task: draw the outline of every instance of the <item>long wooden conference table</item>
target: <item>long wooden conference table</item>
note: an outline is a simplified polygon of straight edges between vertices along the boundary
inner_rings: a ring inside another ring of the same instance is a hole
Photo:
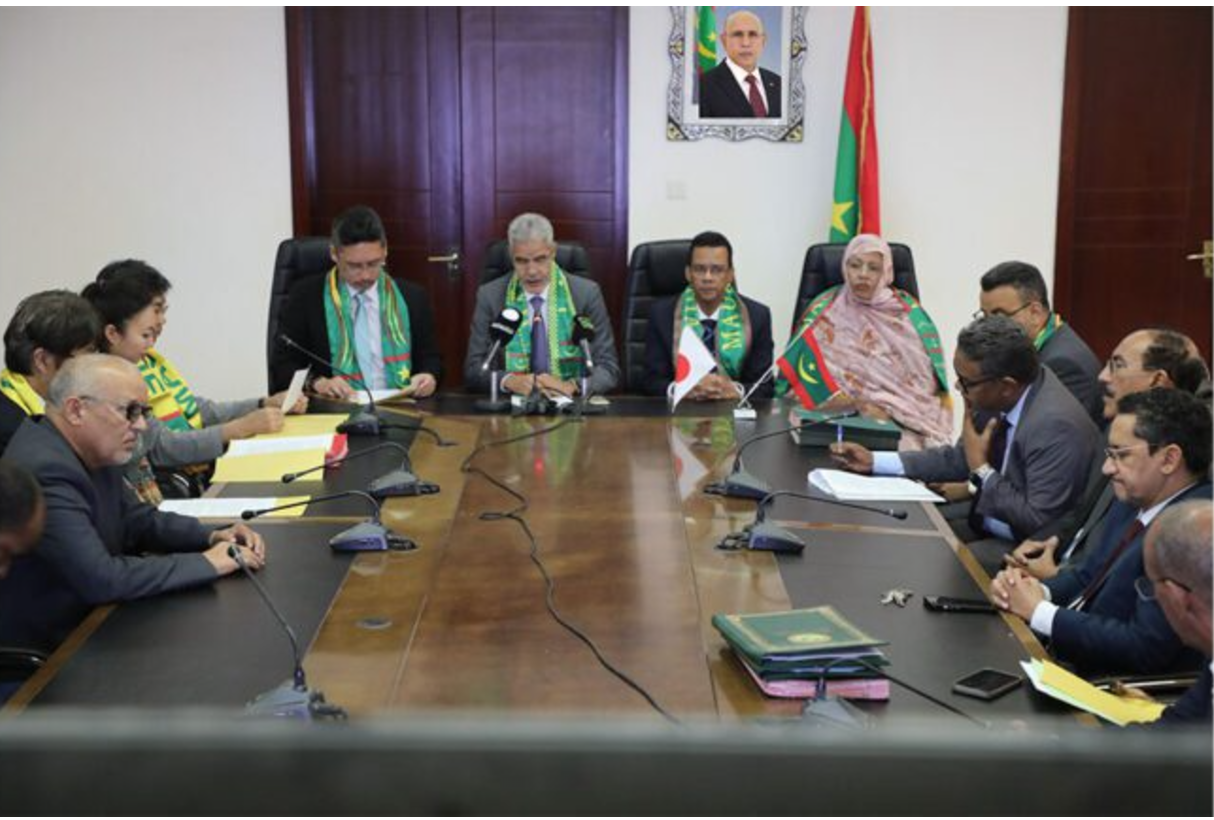
[[[255,522],[268,543],[269,563],[259,576],[305,645],[308,682],[354,716],[455,711],[660,717],[644,699],[602,668],[587,647],[559,625],[545,608],[546,585],[530,556],[531,544],[518,522],[495,514],[521,507],[517,500],[484,477],[487,473],[527,499],[521,512],[555,585],[554,606],[671,714],[682,720],[796,716],[802,703],[762,696],[709,622],[714,613],[774,611],[829,604],[867,632],[888,640],[889,673],[985,721],[1070,719],[1065,709],[1023,687],[990,704],[956,696],[950,685],[966,673],[989,666],[1019,673],[1018,661],[1045,653],[1020,622],[997,615],[932,613],[921,606],[924,594],[982,597],[987,579],[931,506],[894,504],[909,513],[905,520],[799,499],[777,499],[768,518],[800,534],[808,545],[801,556],[717,549],[722,537],[753,521],[756,502],[704,494],[704,485],[728,472],[737,442],[788,424],[783,408],[761,407],[757,421],[734,421],[727,406],[685,406],[672,418],[661,401],[615,398],[607,413],[578,419],[474,415],[469,398],[454,396],[395,411],[421,420],[455,445],[440,448],[430,435],[417,436],[410,449],[416,474],[442,487],[436,495],[393,499],[384,504],[383,523],[418,542],[416,551],[337,555],[326,546],[329,536],[367,515],[357,498],[310,506],[303,518]],[[287,639],[246,578],[231,577],[207,587],[96,610],[6,706],[9,713],[52,706],[241,706],[291,675]],[[746,468],[778,489],[807,492],[806,471],[826,463],[826,454],[777,435],[746,449]],[[331,470],[303,491],[315,494],[360,488],[400,463],[399,453],[388,448]],[[883,720],[906,716],[963,719],[896,685],[888,702],[865,707]],[[232,485],[215,489],[219,495],[270,497],[301,493],[299,486]],[[905,608],[880,602],[891,588],[915,593]],[[386,437],[408,443],[415,434],[394,430]],[[355,453],[374,441],[350,439]]]

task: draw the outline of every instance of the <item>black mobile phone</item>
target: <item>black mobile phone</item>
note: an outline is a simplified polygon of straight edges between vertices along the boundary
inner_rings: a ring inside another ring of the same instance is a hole
[[[991,602],[981,599],[966,599],[932,595],[925,595],[923,599],[923,606],[931,611],[950,612],[995,613],[997,609]]]
[[[988,701],[996,699],[1020,685],[1022,680],[1019,676],[991,668],[984,668],[965,676],[955,682],[953,686],[953,691],[960,694]]]

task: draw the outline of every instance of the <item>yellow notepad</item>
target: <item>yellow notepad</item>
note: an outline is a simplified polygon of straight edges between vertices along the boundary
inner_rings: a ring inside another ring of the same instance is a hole
[[[1021,663],[1035,688],[1047,695],[1096,715],[1119,726],[1140,722],[1153,722],[1159,718],[1165,708],[1164,704],[1153,701],[1116,695],[1103,691],[1052,662],[1035,660]]]
[[[285,473],[298,473],[325,463],[326,448],[314,448],[313,449],[235,457],[225,456],[217,461],[213,482],[218,483],[241,482],[279,482]],[[317,470],[312,474],[302,477],[299,481],[323,481],[323,470]]]
[[[316,435],[335,432],[337,426],[348,418],[346,414],[306,414],[302,415],[289,415],[284,418],[284,429],[277,433],[266,434],[256,437],[266,439],[299,436]]]

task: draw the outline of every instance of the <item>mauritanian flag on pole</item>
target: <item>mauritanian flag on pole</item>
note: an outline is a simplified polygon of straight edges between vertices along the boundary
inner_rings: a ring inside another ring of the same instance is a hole
[[[845,86],[837,158],[830,238],[834,242],[846,242],[859,233],[880,234],[878,162],[871,38],[868,7],[855,7]]]
[[[810,324],[801,329],[798,337],[784,352],[777,361],[777,367],[804,408],[811,409],[828,400],[839,391],[838,385],[822,365],[822,355]]]

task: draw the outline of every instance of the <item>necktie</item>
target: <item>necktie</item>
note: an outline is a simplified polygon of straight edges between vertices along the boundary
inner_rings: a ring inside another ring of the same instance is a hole
[[[530,303],[533,314],[531,329],[531,373],[536,374],[549,372],[549,346],[547,332],[543,314],[544,300],[542,296],[537,295],[530,298]]]
[[[372,371],[371,361],[375,348],[375,341],[372,337],[368,316],[369,307],[367,303],[367,295],[361,292],[354,296],[354,314],[353,318],[355,350],[364,384],[370,379]]]
[[[746,81],[749,87],[748,97],[753,113],[755,117],[764,118],[768,116],[767,109],[763,101],[763,97],[758,88],[756,78],[752,73],[746,76]]]
[[[715,354],[715,333],[717,324],[717,320],[711,319],[704,319],[700,321],[701,327],[701,337],[704,344],[708,349],[710,353]]]
[[[1099,572],[1087,586],[1079,596],[1067,605],[1067,609],[1080,610],[1097,594],[1111,572],[1118,559],[1124,554],[1131,544],[1145,529],[1141,520],[1136,518],[1132,524],[1127,528],[1121,539],[1104,564]]]

